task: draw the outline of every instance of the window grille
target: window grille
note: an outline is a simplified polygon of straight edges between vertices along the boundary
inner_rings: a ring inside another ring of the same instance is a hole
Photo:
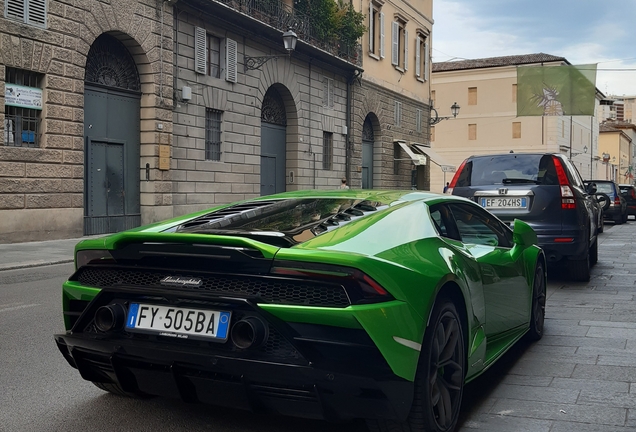
[[[323,132],[323,170],[333,170],[333,133],[327,132]]]
[[[41,110],[10,106],[5,105],[5,112],[3,142],[5,146],[24,147],[39,147],[40,138]],[[30,87],[40,87],[41,76],[35,72],[6,67],[5,85],[15,84]]]
[[[205,146],[206,160],[217,161],[221,161],[221,122],[222,112],[214,109],[206,109],[206,119],[205,142]]]

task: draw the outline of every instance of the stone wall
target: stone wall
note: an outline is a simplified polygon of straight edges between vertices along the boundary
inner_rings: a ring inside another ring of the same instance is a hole
[[[155,169],[159,155],[158,144],[170,144],[172,125],[172,27],[171,7],[160,0],[105,0],[61,1],[49,0],[48,4],[47,29],[42,29],[4,18],[4,2],[0,2],[0,137],[4,137],[4,90],[6,66],[41,73],[44,104],[41,116],[39,148],[9,147],[0,142],[0,242],[26,241],[81,236],[83,231],[84,127],[84,69],[91,44],[102,33],[111,33],[126,45],[137,64],[142,84],[141,142],[142,166],[149,161]],[[142,186],[142,222],[148,222],[171,215],[171,185],[169,173],[153,169],[151,182]],[[156,211],[155,206],[168,206],[169,211]],[[156,125],[161,121],[163,130],[157,131]],[[36,224],[31,218],[41,219]]]
[[[179,10],[175,43],[175,84],[177,101],[174,112],[174,137],[172,158],[173,200],[175,215],[187,213],[220,204],[259,196],[261,180],[261,108],[265,94],[271,86],[275,86],[285,102],[287,115],[287,135],[286,190],[315,188],[336,189],[345,173],[346,162],[344,126],[346,107],[346,81],[344,77],[291,55],[268,61],[260,69],[244,71],[244,55],[260,56],[280,53],[245,36],[222,27],[211,17]],[[194,72],[194,27],[206,28],[207,33],[223,39],[229,38],[238,42],[238,80],[235,84],[224,80],[224,68],[219,79]],[[205,119],[206,107],[222,111],[222,128],[221,161],[205,160]],[[323,132],[333,132],[333,170],[322,170]],[[334,79],[334,108],[323,108],[323,77]],[[184,85],[192,88],[192,99],[187,101],[180,100],[180,90]],[[293,184],[289,175],[290,170],[294,172]]]

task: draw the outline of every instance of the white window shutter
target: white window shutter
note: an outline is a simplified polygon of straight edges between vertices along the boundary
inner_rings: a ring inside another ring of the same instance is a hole
[[[231,39],[226,38],[225,43],[225,61],[226,75],[225,79],[229,82],[236,83],[238,78],[237,57],[238,46],[237,42]]]
[[[384,50],[385,42],[385,34],[384,13],[381,12],[380,15],[380,25],[379,23],[380,29],[380,58],[384,58],[385,56],[385,48]]]
[[[408,68],[408,32],[405,28],[404,31],[404,70],[406,71]]]
[[[369,50],[370,52],[374,52],[374,42],[375,38],[374,29],[373,3],[370,0],[369,11]]]
[[[24,2],[28,5],[27,8],[27,18],[25,22],[29,24],[41,27],[46,27],[46,13],[47,11],[46,0],[27,0]]]
[[[399,51],[398,53],[399,45],[399,25],[396,21],[392,21],[392,43],[391,56],[393,65],[397,66],[399,62]]]
[[[422,111],[421,109],[417,109],[416,114],[416,130],[418,133],[422,131]]]
[[[25,16],[25,4],[24,0],[6,0],[6,10],[5,8],[6,17],[12,19],[18,19],[24,22]]]
[[[416,77],[420,77],[421,75],[421,39],[418,35],[416,38],[415,49],[416,49],[415,62],[415,73]]]
[[[207,74],[207,63],[206,59],[207,55],[207,34],[205,28],[195,27],[195,72],[201,74]]]
[[[430,66],[429,43],[427,41],[424,45],[424,51],[423,55],[425,56],[424,61],[424,76],[426,81],[429,81],[430,67]]]

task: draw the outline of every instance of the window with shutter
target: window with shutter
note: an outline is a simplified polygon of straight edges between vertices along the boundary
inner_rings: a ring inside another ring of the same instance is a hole
[[[419,35],[416,37],[415,46],[415,73],[416,77],[420,77],[421,75],[421,64],[420,64],[422,56],[421,55],[422,40]]]
[[[391,61],[394,66],[398,66],[399,62],[399,24],[393,20],[391,24],[392,26],[392,40]]]
[[[381,12],[380,15],[379,25],[380,27],[380,50],[379,48],[380,54],[380,58],[384,58],[385,56],[385,36],[384,13]]]
[[[194,51],[195,59],[195,72],[201,74],[206,74],[207,72],[206,64],[207,42],[207,36],[205,28],[195,27],[195,53]]]
[[[32,25],[40,27],[46,27],[46,0],[27,0],[27,16],[26,23]]]
[[[405,28],[404,31],[404,44],[403,42],[404,48],[404,62],[403,66],[405,71],[408,70],[408,32]]]
[[[469,88],[468,89],[468,105],[477,105],[477,87],[471,87]]]
[[[395,101],[394,116],[394,122],[395,126],[399,127],[401,126],[402,112],[402,103],[398,101]]]
[[[428,42],[425,42],[424,47],[424,77],[425,81],[429,81],[430,67],[430,59],[429,46],[430,46]]]
[[[238,46],[237,42],[231,39],[227,38],[225,40],[225,60],[226,74],[225,79],[229,82],[236,83],[238,78],[237,57]]]
[[[369,52],[374,53],[375,51],[375,43],[374,45],[375,37],[374,24],[376,16],[376,12],[374,9],[373,4],[374,3],[370,2],[369,7],[369,30],[368,28],[369,34]]]
[[[34,26],[46,28],[47,4],[46,0],[6,0],[5,9],[5,18],[15,20]]]

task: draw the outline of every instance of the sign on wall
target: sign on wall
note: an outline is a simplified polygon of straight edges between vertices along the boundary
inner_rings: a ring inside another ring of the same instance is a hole
[[[23,108],[42,110],[42,89],[7,83],[5,85],[5,105]]]

